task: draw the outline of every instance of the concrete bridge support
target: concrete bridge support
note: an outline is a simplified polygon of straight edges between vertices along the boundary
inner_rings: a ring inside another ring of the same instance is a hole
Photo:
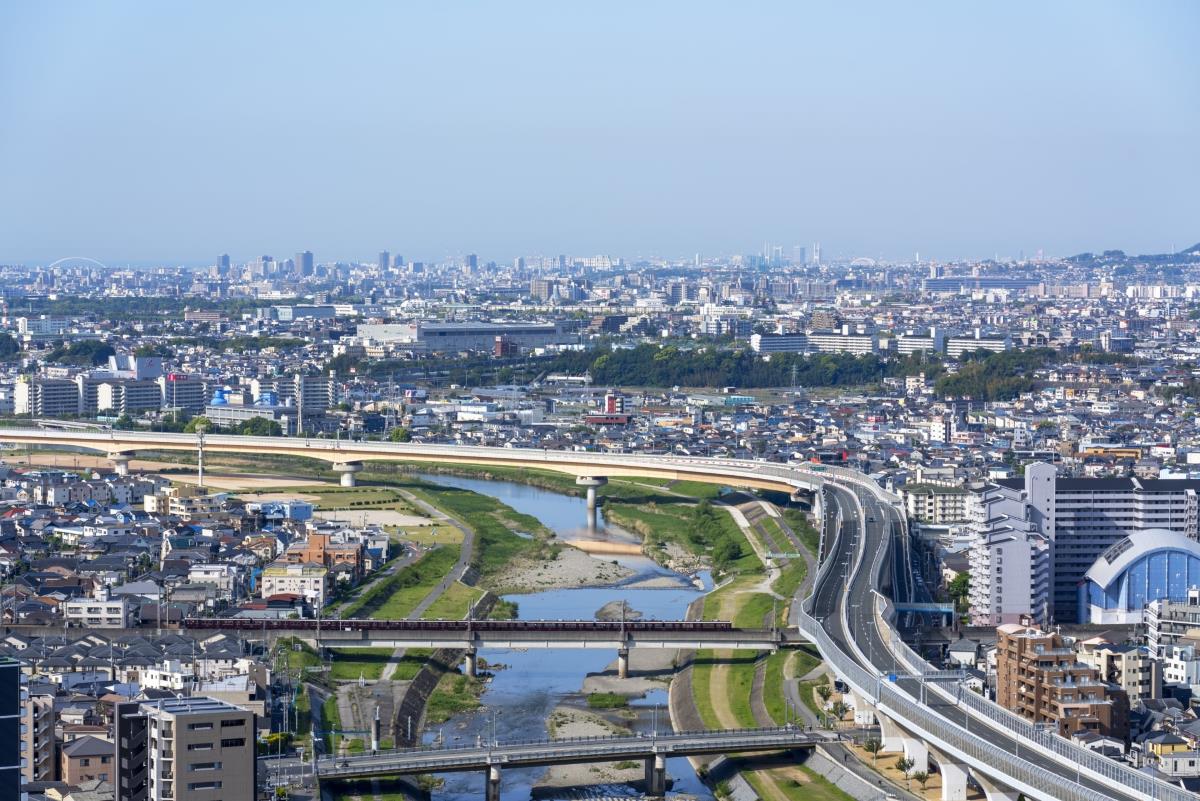
[[[1021,794],[1015,790],[999,783],[975,771],[973,777],[983,790],[985,794],[986,801],[1019,801]]]
[[[620,648],[618,651],[618,678],[623,679],[629,678],[629,648]]]
[[[476,648],[472,647],[466,650],[465,655],[465,669],[466,675],[475,678],[478,673],[478,654]]]
[[[941,801],[965,801],[967,797],[968,781],[968,771],[966,766],[943,754],[932,747],[928,747],[928,751],[936,762],[941,778]]]
[[[594,530],[597,526],[597,489],[607,483],[608,479],[605,477],[577,477],[576,482],[577,486],[581,486],[586,488],[587,510],[587,526],[589,530]]]
[[[856,724],[863,725],[869,725],[875,722],[876,716],[874,708],[861,696],[856,692],[852,690],[849,696],[843,699],[854,709],[854,720]]]
[[[879,723],[881,732],[880,740],[882,752],[889,753],[903,752],[905,734],[891,719],[884,715],[876,713],[876,717]]]
[[[376,706],[371,728],[371,748],[372,752],[376,752],[380,750],[381,730],[381,725],[380,710],[377,704]]]
[[[664,797],[666,792],[666,770],[665,759],[663,755],[657,754],[645,761],[645,784],[644,791],[647,796],[656,797]]]
[[[500,801],[501,768],[499,764],[490,764],[485,777],[485,801]]]
[[[133,454],[127,453],[119,452],[117,453],[110,453],[107,458],[113,463],[115,473],[119,476],[129,476],[129,465]]]
[[[332,470],[340,474],[340,485],[344,487],[352,487],[356,486],[356,481],[355,474],[362,471],[364,467],[361,462],[346,462],[342,463],[334,463]]]

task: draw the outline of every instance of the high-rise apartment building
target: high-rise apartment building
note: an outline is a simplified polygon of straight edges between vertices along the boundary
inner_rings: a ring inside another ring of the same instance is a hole
[[[54,729],[55,720],[54,697],[52,688],[45,693],[36,693],[27,687],[22,687],[21,734],[21,748],[22,776],[26,782],[53,781],[55,776],[55,753],[56,741]]]
[[[27,414],[37,417],[54,417],[66,415],[75,415],[80,413],[80,402],[79,389],[75,382],[68,379],[58,379],[36,376],[19,380],[14,388],[14,410],[16,414]]]
[[[9,658],[0,659],[0,801],[16,801],[22,797],[21,786],[24,780],[22,765],[25,756],[22,752],[21,726],[22,722],[22,706],[27,700],[27,689],[22,686],[22,676],[19,662]]]
[[[1129,737],[1129,702],[1125,692],[1118,687],[1102,680],[1096,668],[1079,662],[1072,644],[1056,633],[1049,633],[1015,624],[1007,624],[997,628],[997,703],[1033,723],[1052,724],[1063,737],[1082,730],[1124,739]]]
[[[1026,615],[1038,622],[1078,622],[1078,589],[1090,567],[1114,545],[1139,530],[1166,529],[1196,540],[1200,533],[1200,480],[1080,479],[1058,477],[1052,464],[1027,464],[1024,477],[999,481],[985,488],[981,500],[982,513],[972,522],[971,583],[971,616],[976,626],[1020,622]]]
[[[148,801],[162,799],[174,801],[219,801],[256,798],[257,788],[256,717],[253,712],[216,699],[196,696],[155,701],[117,703],[116,708],[116,749],[117,775],[116,796],[124,801]]]

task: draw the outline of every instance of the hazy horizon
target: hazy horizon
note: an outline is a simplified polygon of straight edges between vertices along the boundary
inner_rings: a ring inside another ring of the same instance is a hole
[[[1200,6],[1190,2],[967,5],[861,3],[851,7],[685,3],[587,6],[550,3],[320,6],[277,2],[174,4],[80,2],[68,5],[5,4],[0,15],[0,262],[46,263],[73,254],[112,263],[209,264],[223,251],[240,261],[310,249],[318,260],[370,260],[382,249],[429,261],[468,252],[499,261],[536,253],[664,258],[757,252],[763,244],[820,246],[828,257],[950,260],[1098,252],[1161,253],[1200,241],[1200,155],[1194,141],[1200,126]]]

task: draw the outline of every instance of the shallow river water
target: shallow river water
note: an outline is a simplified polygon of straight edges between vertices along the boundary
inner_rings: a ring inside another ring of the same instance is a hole
[[[456,717],[424,736],[428,744],[441,737],[447,745],[464,744],[494,736],[501,741],[546,737],[546,719],[563,700],[578,692],[587,674],[602,671],[617,658],[614,650],[482,650],[479,655],[490,664],[501,664],[482,696],[483,709]],[[623,600],[646,618],[681,619],[688,605],[703,593],[698,588],[644,589],[619,587],[557,590],[506,597],[519,605],[519,616],[524,619],[591,619],[607,602]],[[534,516],[562,538],[625,536],[600,529],[589,533],[585,528],[585,500],[510,482],[428,475],[424,479],[489,495],[523,513]],[[636,731],[651,731],[655,719],[660,730],[670,729],[665,688],[631,703],[640,715],[628,725]],[[444,785],[432,794],[439,801],[476,801],[483,796],[483,774],[446,774]],[[685,758],[668,759],[668,773],[675,782],[671,794],[684,793],[706,799],[713,798]],[[505,799],[527,799],[543,768],[505,770],[500,791]],[[618,561],[639,572],[628,581],[674,574],[645,557],[621,557]],[[608,796],[637,796],[635,790],[621,784],[592,787],[588,794]],[[712,587],[708,575],[701,575],[705,588]]]

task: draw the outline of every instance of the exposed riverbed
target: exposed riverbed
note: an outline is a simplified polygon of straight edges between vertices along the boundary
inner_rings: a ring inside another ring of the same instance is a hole
[[[615,677],[616,651],[583,649],[516,650],[482,650],[480,656],[490,664],[499,665],[482,696],[483,709],[455,717],[423,736],[428,744],[440,739],[448,745],[481,741],[541,738],[548,736],[548,722],[552,716],[570,726],[614,726],[636,732],[669,731],[670,723],[666,708],[667,688],[673,671],[666,654],[631,653],[634,675],[624,683]],[[643,556],[605,554],[602,561],[616,560],[628,573],[616,586],[556,590],[504,596],[517,604],[522,619],[591,619],[605,606],[623,601],[646,619],[683,619],[687,606],[712,586],[707,573],[697,577],[704,590],[692,585],[692,577],[672,572]],[[489,495],[521,512],[537,518],[563,540],[593,539],[626,543],[638,541],[626,532],[610,529],[602,522],[593,532],[586,529],[585,500],[515,483],[425,474],[424,479]],[[539,798],[575,798],[583,796],[635,796],[639,793],[627,784],[598,784],[608,777],[584,766],[576,770],[514,769],[503,772],[501,791],[505,798],[524,799],[536,794]],[[432,792],[437,801],[475,801],[483,795],[483,775],[447,773],[444,785]],[[672,791],[711,800],[712,796],[685,758],[668,759],[668,773],[675,782]],[[584,685],[589,692],[610,691],[648,694],[623,710],[587,710]],[[592,785],[585,789],[555,789],[538,785],[544,781],[562,785]]]

